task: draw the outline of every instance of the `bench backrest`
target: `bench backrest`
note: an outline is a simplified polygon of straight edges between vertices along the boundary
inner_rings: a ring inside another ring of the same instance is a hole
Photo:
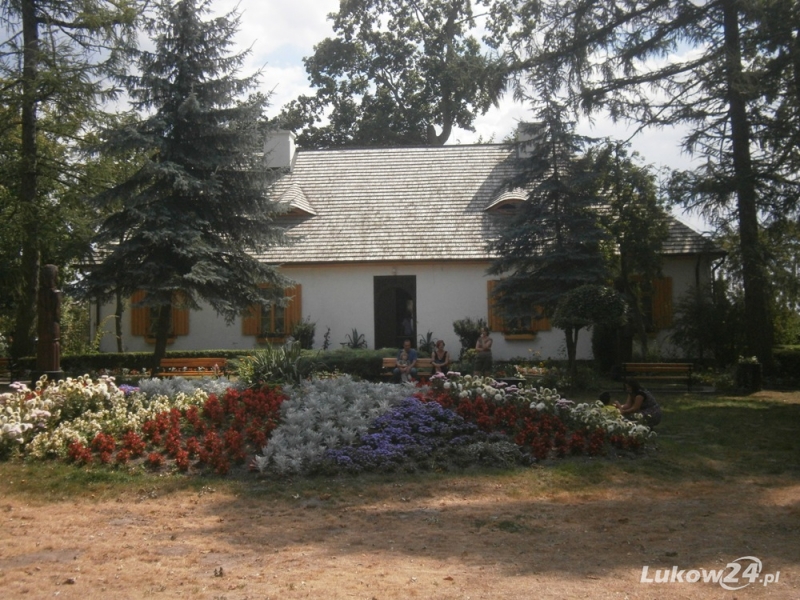
[[[184,358],[162,358],[159,365],[163,368],[181,368],[185,367],[194,368],[206,368],[213,369],[215,366],[221,369],[225,367],[226,363],[226,359],[222,358],[206,357],[188,357]]]
[[[690,372],[693,367],[693,363],[623,363],[623,370],[627,372]]]
[[[416,367],[422,369],[428,368],[432,368],[432,359],[428,358],[418,358],[416,363]],[[382,360],[382,365],[384,369],[388,368],[392,368],[396,367],[397,363],[397,359],[393,357],[384,357]]]

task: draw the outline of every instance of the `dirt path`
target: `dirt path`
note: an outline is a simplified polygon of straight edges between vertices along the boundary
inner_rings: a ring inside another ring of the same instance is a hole
[[[372,484],[364,495],[352,491],[344,480],[307,492],[277,497],[208,489],[161,495],[156,489],[102,502],[90,499],[34,505],[12,495],[0,500],[0,587],[5,598],[199,598],[235,600],[277,598],[363,599],[632,598],[800,598],[800,485],[686,483],[675,490],[646,488],[622,480],[590,492],[537,497],[532,491],[537,469],[502,477],[441,477],[408,484]],[[640,583],[644,565],[651,577],[656,569],[719,569],[743,555],[763,560],[762,575],[780,573],[777,583],[756,582],[739,591],[727,591],[717,583]]]

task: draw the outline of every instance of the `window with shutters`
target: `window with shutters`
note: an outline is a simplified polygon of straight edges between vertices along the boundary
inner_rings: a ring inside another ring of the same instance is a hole
[[[672,303],[672,278],[668,277],[655,278],[652,283],[652,287],[649,294],[645,295],[642,299],[642,303],[645,311],[645,320],[648,331],[657,332],[672,327],[673,308]]]
[[[510,318],[505,317],[500,309],[497,299],[493,294],[497,281],[488,279],[487,284],[488,310],[488,326],[490,330],[502,332],[506,339],[532,339],[538,331],[548,331],[552,328],[549,319],[539,316],[543,313],[541,307],[533,306],[526,312],[530,313],[520,317]]]
[[[155,343],[155,333],[154,329],[157,318],[157,309],[153,307],[135,306],[145,299],[147,293],[143,290],[138,290],[131,297],[131,335],[136,336],[142,336],[150,343]],[[174,292],[172,300],[172,308],[170,316],[170,329],[168,341],[174,341],[175,337],[189,334],[189,309],[183,307],[182,292]]]
[[[672,327],[673,312],[672,297],[672,277],[653,278],[650,287],[642,285],[639,277],[633,276],[631,280],[634,288],[640,299],[645,328],[648,333],[653,334]]]
[[[243,335],[253,335],[261,342],[283,342],[292,332],[296,324],[301,320],[302,311],[301,284],[285,289],[286,302],[283,306],[273,303],[251,306],[244,316],[242,322]]]

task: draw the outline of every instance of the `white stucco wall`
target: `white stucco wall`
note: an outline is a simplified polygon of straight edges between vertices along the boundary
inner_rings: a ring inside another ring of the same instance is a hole
[[[453,328],[453,321],[464,318],[487,319],[487,288],[485,271],[488,263],[466,263],[400,263],[396,264],[384,263],[351,265],[292,267],[284,269],[287,275],[302,285],[302,315],[316,323],[315,346],[322,347],[324,333],[330,328],[330,349],[339,348],[353,328],[364,334],[370,348],[374,348],[375,340],[373,286],[375,276],[416,276],[416,329],[419,336],[431,331],[436,339],[443,339],[454,358],[458,355],[460,344]],[[228,325],[210,309],[190,313],[189,336],[179,336],[168,350],[231,349],[245,349],[259,347],[254,337],[242,335],[241,318]],[[508,341],[498,332],[493,332],[495,358],[531,357],[534,352],[542,358],[566,359],[564,336],[561,330],[554,329],[548,332],[539,332],[534,340]],[[694,281],[695,258],[681,261],[666,261],[663,274],[673,277],[673,303]],[[127,311],[123,318],[123,346],[125,351],[149,351],[153,348],[142,337],[130,336],[131,314]],[[579,336],[578,359],[591,359],[591,332],[582,329]],[[102,338],[101,351],[112,352],[117,350],[113,336],[109,333]],[[101,321],[113,312],[113,306],[102,306]],[[104,328],[110,332],[113,328],[112,319],[104,320]]]
[[[673,306],[673,319],[677,312],[679,301],[686,291],[693,288],[697,283],[701,286],[707,286],[710,282],[711,273],[709,259],[706,257],[690,256],[674,257],[666,260],[662,266],[662,276],[672,278],[673,292],[672,302]],[[648,354],[663,359],[682,358],[681,350],[670,342],[671,330],[664,330],[657,333],[655,338],[651,340],[648,350]],[[634,352],[638,347],[638,341],[634,337]]]

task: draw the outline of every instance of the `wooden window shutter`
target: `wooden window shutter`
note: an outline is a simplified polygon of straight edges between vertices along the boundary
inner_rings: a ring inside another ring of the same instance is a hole
[[[302,286],[298,284],[285,290],[285,296],[290,299],[288,303],[285,307],[285,331],[287,335],[291,335],[294,326],[302,320]]]
[[[138,290],[132,294],[130,299],[131,307],[131,335],[136,336],[144,336],[148,335],[149,325],[149,308],[134,305],[144,300],[146,294],[144,290]]]
[[[534,318],[534,314],[541,314],[543,311],[543,307],[539,306],[536,306],[534,312],[531,317],[531,331],[551,331],[551,324],[549,318],[542,318],[538,319]]]
[[[176,336],[189,334],[189,309],[180,306],[184,304],[185,300],[183,292],[177,292],[173,295],[172,316],[172,333]]]
[[[242,335],[256,336],[260,335],[261,306],[258,304],[253,304],[244,313],[242,319]]]
[[[488,327],[490,331],[505,331],[505,326],[503,316],[498,305],[496,297],[493,294],[497,281],[495,280],[487,280],[487,300],[488,306],[487,310],[488,316]]]
[[[672,278],[666,277],[664,278],[657,278],[653,280],[652,311],[653,324],[656,329],[669,329],[672,325],[673,310],[672,303]]]

